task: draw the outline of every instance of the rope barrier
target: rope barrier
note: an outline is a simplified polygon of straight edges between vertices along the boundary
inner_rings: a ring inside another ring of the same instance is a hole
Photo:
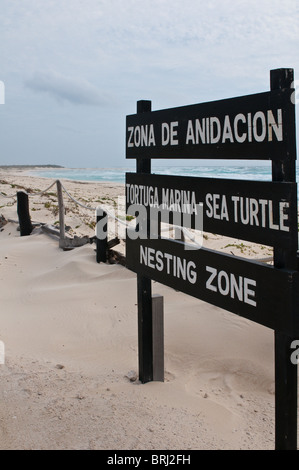
[[[29,193],[25,191],[22,191],[29,196],[32,196],[41,195],[45,193],[50,189],[56,184],[56,181],[54,181],[49,187],[44,190],[39,192]],[[0,192],[0,195],[5,198],[13,198],[17,197],[17,193],[16,193],[13,195],[6,195],[2,192]]]
[[[63,189],[70,199],[77,204],[86,209],[95,211],[97,209],[90,206],[86,206],[78,201],[74,198],[71,196],[62,183],[61,184],[61,185]]]
[[[61,184],[61,185],[63,189],[70,199],[77,204],[86,209],[95,211],[98,209],[90,206],[87,206],[81,203],[71,196],[62,183]],[[103,211],[107,213],[107,215],[114,219],[120,223],[128,227],[128,224],[117,217],[113,214],[107,210],[102,209]]]
[[[72,197],[62,183],[61,182],[61,187],[72,201],[82,207],[88,210],[92,210],[95,211],[98,209],[93,207],[84,205],[78,201],[73,197]],[[188,237],[190,241],[191,241],[195,244],[201,247],[202,245],[197,242],[193,234],[192,234],[185,228],[184,228],[177,226],[173,226],[173,228],[178,228],[183,230],[184,235]],[[127,223],[117,217],[116,216],[105,209],[106,214],[128,228],[129,226]],[[164,231],[169,229],[165,229],[161,231]]]
[[[14,195],[5,195],[4,193],[0,192],[0,195],[5,198],[12,199],[16,197],[17,197],[17,193]]]
[[[57,182],[57,180],[53,182],[49,187],[44,190],[39,192],[30,193],[27,195],[32,196],[30,195],[34,196],[41,195],[45,193],[54,186]]]
[[[195,236],[188,230],[184,227],[178,226],[173,224],[171,228],[168,227],[161,229],[161,232],[165,232],[170,230],[174,230],[176,228],[181,230],[186,237],[196,245],[200,247],[203,246],[197,242]],[[76,204],[88,210],[96,211],[100,205],[96,208],[91,206],[87,206],[83,204],[77,200],[72,196],[60,181],[62,188],[69,198]],[[24,191],[28,196],[35,196],[44,194],[52,188],[60,180],[55,180],[52,184],[42,191],[32,193],[28,193]],[[131,226],[116,216],[105,208],[106,209],[101,209],[110,217],[114,219],[121,224],[128,228]],[[0,191],[0,196],[7,198],[13,198],[17,197],[17,193],[14,195],[6,195]],[[267,262],[272,261],[274,258],[264,258],[255,261]]]
[[[76,204],[88,210],[91,210],[95,212],[97,208],[91,206],[87,206],[83,204],[77,200],[70,194],[61,182],[61,187],[70,199]],[[180,229],[183,231],[184,235],[188,237],[188,239],[195,243],[196,245],[201,246],[196,240],[193,234],[190,233],[186,228],[174,225],[171,227]],[[29,192],[23,191],[29,196],[36,196],[44,194],[52,188],[59,180],[55,180],[49,187],[42,191],[37,192],[33,192],[27,193]],[[116,216],[105,208],[103,211],[107,213],[107,215],[126,227],[127,228],[131,227],[127,223]],[[17,193],[14,195],[6,195],[0,191],[0,195],[5,198],[13,198],[17,197]],[[169,231],[169,227],[161,230],[162,231]]]

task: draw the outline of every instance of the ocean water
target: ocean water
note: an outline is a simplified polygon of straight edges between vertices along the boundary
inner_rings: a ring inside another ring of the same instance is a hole
[[[271,181],[271,166],[270,162],[255,165],[250,162],[247,164],[228,164],[191,166],[156,166],[152,162],[152,173],[170,175],[216,178],[221,178],[260,181]],[[81,181],[125,183],[125,172],[135,172],[135,167],[119,167],[117,168],[76,168],[48,169],[45,171],[36,171],[30,173],[32,174],[53,179],[65,179]],[[299,169],[297,169],[297,182],[299,175]]]

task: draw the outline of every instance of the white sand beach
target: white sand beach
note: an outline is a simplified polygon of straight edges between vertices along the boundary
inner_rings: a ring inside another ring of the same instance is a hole
[[[138,380],[131,382],[126,376],[131,370],[138,372],[137,303],[136,275],[120,264],[96,263],[95,244],[87,244],[70,251],[60,249],[57,241],[37,228],[30,236],[21,238],[15,222],[8,222],[0,231],[0,283],[1,289],[0,340],[5,344],[5,364],[0,365],[0,449],[192,450],[251,449],[274,449],[274,332],[269,329],[154,282],[152,292],[164,295],[165,339],[165,381],[142,384]],[[124,196],[124,188],[121,184],[63,181],[70,194],[85,205],[94,206],[105,202],[114,208],[117,196]],[[272,249],[266,247],[205,233],[204,246],[255,259],[271,257]],[[27,175],[25,171],[0,170],[0,191],[9,195],[22,188],[42,191],[52,182],[47,179]],[[94,213],[76,205],[65,196],[67,225],[71,236],[94,235]],[[49,194],[29,197],[32,221],[53,224],[58,221],[55,186]],[[17,220],[16,199],[0,198],[0,213],[7,219]],[[114,248],[125,254],[125,242]]]

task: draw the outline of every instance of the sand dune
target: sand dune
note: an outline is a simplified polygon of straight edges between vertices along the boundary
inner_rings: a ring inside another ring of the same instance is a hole
[[[164,295],[165,321],[165,382],[142,384],[138,381],[131,382],[126,376],[129,371],[137,369],[137,308],[136,275],[119,264],[96,264],[94,245],[86,245],[71,251],[62,251],[55,240],[37,230],[30,237],[21,237],[14,223],[7,223],[0,234],[0,269],[1,303],[0,339],[5,343],[6,361],[0,368],[0,449],[154,449],[274,449],[274,390],[273,331],[154,282],[152,291]],[[82,185],[68,182],[68,186],[86,199],[105,195],[113,198],[122,190],[120,186],[88,184]],[[233,245],[220,237],[210,235],[205,242],[227,251],[235,250],[242,256],[261,256],[272,252],[266,247],[255,247],[251,244],[241,252],[237,242]],[[1,174],[2,183],[0,190],[8,193],[7,182],[12,180],[40,188],[45,181],[24,176]],[[36,203],[35,220],[49,220],[52,224],[54,216],[45,206],[45,198]],[[16,218],[16,208],[15,204],[0,208],[5,217]],[[86,217],[69,211],[69,221]],[[89,231],[81,224],[81,233]]]

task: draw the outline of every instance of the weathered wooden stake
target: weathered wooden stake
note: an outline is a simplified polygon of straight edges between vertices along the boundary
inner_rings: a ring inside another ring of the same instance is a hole
[[[108,218],[107,213],[100,208],[97,208],[96,213],[96,259],[97,263],[103,262],[106,263],[107,259],[107,253],[108,247],[107,236],[108,228],[107,226],[108,222]]]
[[[185,237],[184,233],[183,228],[176,226],[175,227],[174,232],[174,236],[175,240],[179,240],[183,242],[185,242]]]
[[[163,296],[155,293],[152,297],[152,330],[153,352],[153,381],[159,381],[164,382],[164,317],[163,300]]]
[[[33,227],[31,221],[29,209],[29,199],[27,193],[23,192],[24,191],[20,191],[18,192],[17,193],[17,210],[19,221],[20,231],[20,235],[22,236],[26,236],[30,235],[33,229]]]
[[[65,213],[65,209],[64,205],[62,187],[61,183],[58,179],[56,183],[57,185],[57,192],[59,211],[59,219],[60,235],[60,239],[59,244],[60,248],[65,248],[65,223],[64,219]]]

